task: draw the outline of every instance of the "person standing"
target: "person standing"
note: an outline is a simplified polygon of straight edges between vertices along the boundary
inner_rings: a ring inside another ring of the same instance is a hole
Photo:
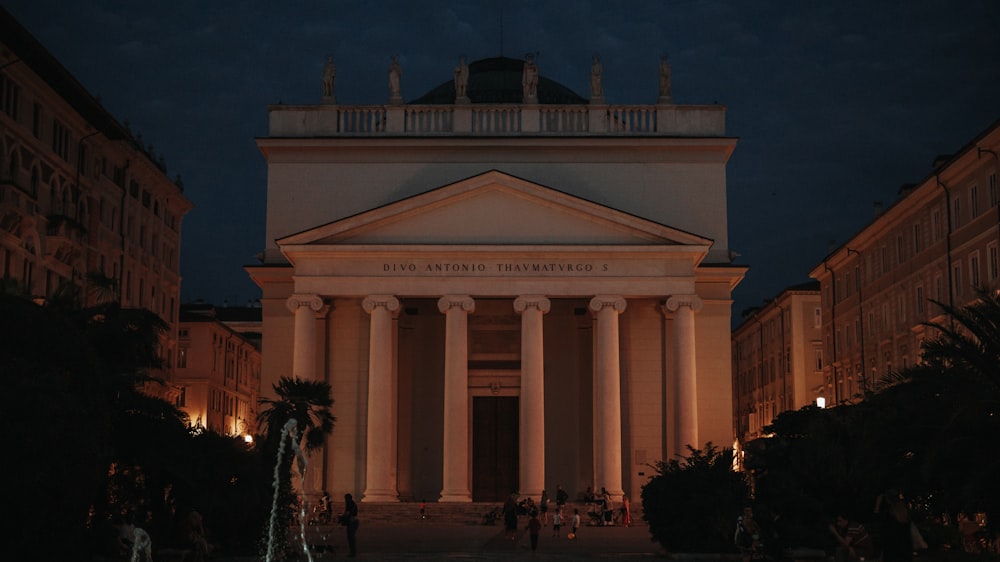
[[[528,528],[530,538],[531,550],[535,551],[537,548],[541,526],[537,513],[533,513],[529,519]]]
[[[561,508],[557,507],[554,513],[553,518],[553,537],[559,537],[562,524],[562,517]]]
[[[622,502],[622,525],[625,527],[630,527],[631,525],[630,500],[628,495],[623,495]]]
[[[548,518],[547,514],[548,508],[550,501],[548,494],[546,490],[542,490],[541,496],[539,504],[539,509],[542,519],[543,526],[547,526],[548,522]]]
[[[516,538],[518,508],[516,499],[518,495],[517,492],[512,492],[505,501],[503,508],[503,513],[506,535],[508,539],[513,540]]]
[[[913,544],[911,530],[911,519],[904,495],[896,490],[890,489],[877,497],[874,512],[879,518],[884,562],[911,562],[913,553]]]
[[[345,507],[340,517],[341,525],[345,526],[349,550],[349,557],[357,557],[356,533],[359,526],[358,507],[351,494],[347,493],[344,497],[345,501]]]
[[[571,533],[574,539],[575,538],[581,523],[581,520],[578,508],[574,508],[574,514],[572,520]]]
[[[602,487],[599,501],[601,505],[601,524],[608,526],[613,525],[614,503],[609,492],[607,491],[605,487]]]
[[[556,503],[558,507],[564,507],[568,500],[568,493],[560,487],[562,486],[557,484]]]

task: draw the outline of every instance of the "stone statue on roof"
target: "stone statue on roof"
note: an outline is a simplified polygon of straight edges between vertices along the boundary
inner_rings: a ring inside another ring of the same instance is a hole
[[[398,59],[398,55],[393,55],[389,70],[390,102],[398,103],[402,101],[401,91],[401,84],[400,86],[402,69]]]
[[[665,54],[661,56],[659,74],[659,103],[669,103],[672,101],[671,94],[671,71],[670,66],[667,61],[667,55]]]
[[[535,63],[534,54],[528,53],[525,58],[522,77],[523,99],[523,103],[537,103],[538,68]]]
[[[590,89],[591,89],[590,97],[592,104],[603,100],[602,79],[602,66],[599,54],[594,53],[591,69]]]
[[[322,94],[324,102],[335,103],[335,81],[336,69],[331,55],[328,55],[322,71]]]
[[[469,75],[469,69],[464,56],[462,56],[459,63],[454,72],[454,81],[456,100],[458,102],[468,102],[467,87]]]

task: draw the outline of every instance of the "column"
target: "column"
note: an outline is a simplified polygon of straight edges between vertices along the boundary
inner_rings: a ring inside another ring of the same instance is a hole
[[[286,305],[294,314],[292,377],[305,381],[319,381],[324,379],[316,364],[317,356],[317,338],[316,327],[317,315],[324,314],[329,310],[320,296],[313,294],[294,294],[286,301]],[[321,454],[307,453],[307,464],[303,478],[303,490],[306,495],[318,497],[321,493],[323,464]]]
[[[595,485],[597,489],[605,487],[613,497],[620,498],[624,491],[622,487],[622,453],[619,339],[619,316],[626,308],[626,300],[619,296],[600,295],[590,301],[590,309],[595,313],[597,324],[596,336],[594,401],[595,411],[594,421],[595,451]]]
[[[288,309],[294,313],[293,353],[292,376],[300,379],[309,381],[318,380],[316,369],[316,337],[315,314],[321,311],[324,305],[322,299],[316,294],[294,294],[285,302]]]
[[[702,308],[703,302],[699,296],[692,295],[674,295],[667,300],[665,306],[666,310],[673,313],[674,323],[677,393],[677,417],[678,427],[675,454],[688,455],[687,444],[700,449],[698,433],[698,417],[696,375],[696,342],[694,320],[694,314]]]
[[[390,295],[373,295],[364,299],[362,306],[370,315],[369,374],[367,433],[366,489],[362,501],[371,502],[391,502],[398,501],[396,481],[396,452],[394,446],[396,434],[393,377],[393,337],[392,328],[393,314],[401,308],[398,299]]]
[[[546,297],[538,295],[519,296],[514,302],[514,310],[521,315],[521,371],[519,413],[519,483],[520,495],[539,499],[544,488],[545,468],[545,437],[544,375],[543,315],[550,310],[550,301]]]
[[[474,312],[475,304],[472,298],[466,295],[446,295],[438,300],[438,309],[446,315],[446,327],[444,387],[443,484],[440,502],[471,502],[469,467],[470,460],[469,449],[468,351],[468,314]]]

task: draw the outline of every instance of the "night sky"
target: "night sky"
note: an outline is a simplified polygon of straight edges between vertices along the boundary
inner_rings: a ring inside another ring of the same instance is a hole
[[[735,293],[734,316],[791,286],[808,280],[808,271],[872,219],[875,200],[888,207],[902,184],[919,182],[929,174],[936,155],[955,152],[1000,117],[1000,2],[995,0],[805,1],[692,0],[631,2],[596,1],[339,1],[249,2],[176,0],[170,2],[13,0],[3,4],[120,121],[125,122],[166,159],[170,177],[180,174],[195,209],[183,219],[182,300],[243,306],[260,294],[243,269],[265,246],[266,166],[254,140],[267,134],[268,104],[319,104],[322,65],[329,53],[337,65],[336,95],[340,104],[382,104],[388,100],[387,69],[394,54],[403,66],[402,93],[410,101],[450,78],[460,54],[470,61],[501,55],[517,58],[535,52],[541,74],[587,97],[592,54],[599,53],[603,62],[605,98],[612,104],[655,104],[659,57],[667,53],[673,70],[673,99],[680,104],[726,104],[727,134],[741,139],[728,166],[730,246],[751,269]]]

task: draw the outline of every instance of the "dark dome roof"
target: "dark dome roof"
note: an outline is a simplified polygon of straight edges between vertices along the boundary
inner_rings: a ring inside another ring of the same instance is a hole
[[[469,76],[467,86],[467,94],[472,103],[521,103],[523,98],[522,77],[524,61],[505,57],[495,57],[476,61],[469,64]],[[537,88],[538,104],[586,104],[587,100],[566,87],[543,76],[539,76]],[[455,102],[454,80],[448,80],[408,104],[451,104]]]

